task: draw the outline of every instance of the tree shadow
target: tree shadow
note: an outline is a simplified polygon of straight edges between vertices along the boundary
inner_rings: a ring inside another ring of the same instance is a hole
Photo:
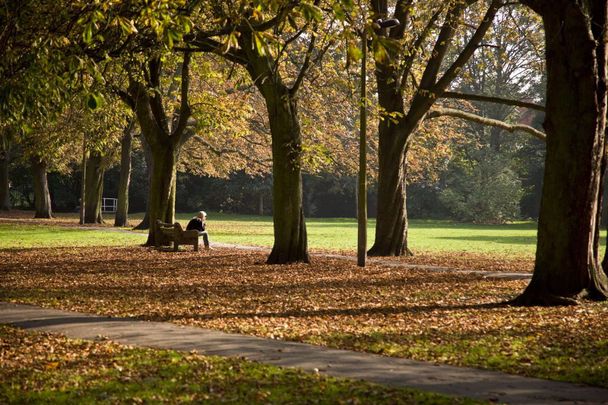
[[[508,307],[508,302],[492,302],[494,303],[451,305],[425,305],[413,306],[409,305],[374,307],[348,308],[333,308],[310,310],[301,309],[282,311],[277,311],[228,313],[192,314],[187,317],[198,320],[236,319],[261,318],[300,318],[332,316],[347,316],[376,315],[380,314],[384,315],[403,314],[409,313],[413,314],[437,311],[478,310],[488,310]],[[159,318],[167,321],[182,319],[182,316],[168,316]]]

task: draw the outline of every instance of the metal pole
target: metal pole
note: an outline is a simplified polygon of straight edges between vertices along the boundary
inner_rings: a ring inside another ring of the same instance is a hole
[[[87,158],[86,135],[83,135],[82,154],[82,160],[81,164],[82,172],[81,182],[80,203],[80,224],[85,224],[85,206],[86,184],[86,168]]]

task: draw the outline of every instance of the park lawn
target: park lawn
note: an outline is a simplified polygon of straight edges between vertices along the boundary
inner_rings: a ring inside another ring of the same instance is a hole
[[[477,367],[522,375],[608,387],[608,304],[583,301],[576,307],[538,308],[509,307],[503,303],[523,291],[528,281],[486,279],[479,275],[458,273],[441,273],[389,266],[380,262],[372,262],[365,268],[358,268],[352,260],[315,256],[312,264],[273,266],[263,264],[267,254],[223,248],[199,252],[184,249],[177,254],[138,247],[99,247],[88,248],[0,250],[0,300],[107,315],[186,324],[232,332],[289,340],[455,365]]]
[[[137,403],[226,402],[248,404],[291,403],[358,403],[397,404],[465,404],[478,402],[408,389],[395,388],[359,381],[335,378],[265,365],[253,362],[165,350],[137,349],[109,342],[97,342],[67,339],[60,336],[29,332],[0,325],[0,403],[77,403],[81,404],[114,403]]]
[[[411,220],[410,225],[410,247],[416,254],[439,253],[439,258],[430,259],[443,265],[452,253],[459,252],[453,259],[462,262],[462,257],[489,256],[514,259],[532,259],[536,245],[536,222],[522,222],[499,225],[487,225],[467,224],[436,220]],[[10,214],[13,218],[0,217],[0,248],[13,248],[73,246],[77,247],[137,245],[142,243],[145,232],[129,232],[128,228],[118,229],[111,227],[112,218],[106,218],[105,230],[78,227],[78,218],[76,213],[61,213],[51,220],[32,219],[32,212],[22,211]],[[273,243],[273,226],[271,217],[250,216],[219,213],[209,213],[208,226],[212,241],[231,244],[271,247]],[[356,250],[357,226],[355,219],[343,218],[307,218],[308,246],[314,251],[338,251],[352,254]],[[368,242],[371,247],[376,223],[373,219],[368,222]],[[185,226],[193,214],[177,214],[176,219]],[[143,217],[141,213],[130,216],[130,223],[136,225]],[[530,270],[529,262],[525,267]]]
[[[410,248],[416,252],[457,252],[505,255],[510,256],[533,256],[536,246],[536,234],[537,224],[532,221],[495,225],[467,224],[444,220],[410,220],[409,225]],[[208,226],[213,239],[219,242],[260,246],[273,246],[273,226],[271,217],[236,215],[217,213],[209,213]],[[354,218],[306,218],[309,246],[314,249],[337,251],[355,251],[357,240],[357,224]],[[368,246],[372,246],[375,227],[375,219],[369,219],[368,224]],[[188,214],[178,214],[177,219],[185,226],[192,215]]]
[[[50,247],[80,247],[103,246],[121,246],[142,244],[146,239],[140,234],[117,229],[83,229],[75,227],[69,227],[58,225],[45,225],[4,223],[0,221],[0,249],[15,248]]]

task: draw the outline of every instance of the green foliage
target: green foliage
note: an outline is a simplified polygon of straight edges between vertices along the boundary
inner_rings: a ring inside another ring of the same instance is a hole
[[[440,194],[440,200],[452,213],[457,220],[479,223],[502,223],[519,219],[519,203],[523,195],[522,185],[515,172],[508,167],[509,162],[497,156],[493,160],[488,159],[470,162],[453,162],[452,171],[447,174],[447,186]]]

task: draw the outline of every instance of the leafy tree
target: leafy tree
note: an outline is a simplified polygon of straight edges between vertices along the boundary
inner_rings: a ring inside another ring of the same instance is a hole
[[[486,156],[478,160],[455,162],[447,180],[447,187],[440,193],[439,197],[443,204],[451,211],[455,218],[462,221],[486,223],[501,223],[520,218],[519,202],[523,194],[522,186],[517,174],[510,169],[507,159],[496,156]]]
[[[504,4],[498,0],[491,1],[484,11],[470,12],[463,21],[464,12],[479,4],[475,1],[423,2],[398,0],[392,13],[388,1],[370,1],[375,18],[386,18],[390,14],[402,22],[399,27],[390,31],[380,29],[375,32],[379,38],[375,52],[376,72],[379,106],[387,118],[380,121],[378,129],[379,135],[378,212],[375,241],[368,253],[373,256],[408,254],[407,239],[406,188],[405,178],[407,163],[407,154],[413,135],[437,98],[446,90],[478,47],[490,27],[495,14]],[[457,43],[456,38],[462,30],[464,20],[467,27],[472,27],[469,39],[452,59],[448,59],[451,50]],[[439,22],[440,29],[434,29]]]
[[[231,61],[244,67],[265,100],[272,140],[274,245],[267,263],[276,264],[302,261],[308,263],[307,238],[302,203],[302,137],[300,117],[298,110],[298,96],[308,73],[321,59],[330,46],[329,35],[322,30],[331,28],[331,22],[325,21],[318,1],[312,4],[305,2],[269,2],[226,4],[220,6],[211,2],[202,2],[198,14],[201,24],[188,42],[189,49],[218,53]],[[212,21],[216,26],[205,26]]]

